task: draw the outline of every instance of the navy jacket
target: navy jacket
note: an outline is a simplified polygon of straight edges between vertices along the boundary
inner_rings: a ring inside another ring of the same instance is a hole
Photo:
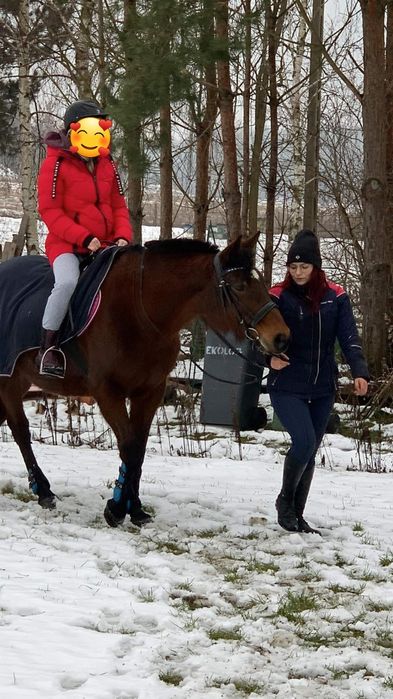
[[[279,286],[273,287],[270,292],[291,332],[291,339],[287,354],[290,362],[289,366],[279,370],[270,370],[267,383],[269,392],[286,392],[303,397],[310,398],[324,396],[334,392],[336,388],[338,371],[335,359],[335,343],[337,339],[346,360],[350,367],[353,378],[361,377],[369,380],[368,368],[363,353],[350,301],[344,289],[340,286],[328,281],[328,287],[322,299],[319,311],[313,314],[309,305],[304,297],[304,289],[296,285],[284,290]]]

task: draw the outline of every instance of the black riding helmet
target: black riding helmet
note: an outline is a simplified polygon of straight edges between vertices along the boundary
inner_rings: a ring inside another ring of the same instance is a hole
[[[76,123],[81,119],[87,117],[100,117],[105,118],[107,114],[96,102],[80,100],[73,103],[67,108],[64,117],[64,122],[65,130],[68,131],[71,123]]]

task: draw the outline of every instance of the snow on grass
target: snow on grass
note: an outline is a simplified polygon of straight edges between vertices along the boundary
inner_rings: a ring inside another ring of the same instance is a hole
[[[197,458],[198,448],[181,457],[191,442],[180,435],[173,411],[160,412],[149,441],[142,482],[142,501],[154,514],[154,521],[139,531],[128,521],[115,531],[107,527],[101,515],[118,470],[117,451],[48,444],[50,431],[32,403],[28,409],[35,435],[44,440],[34,444],[35,453],[58,498],[56,512],[43,511],[29,494],[25,469],[16,446],[11,441],[0,442],[0,499],[1,507],[0,550],[0,695],[10,699],[60,698],[81,699],[121,699],[316,698],[334,699],[389,698],[393,693],[393,475],[346,471],[355,452],[354,441],[339,435],[328,435],[324,449],[333,468],[317,468],[306,516],[323,536],[287,533],[276,524],[274,501],[279,488],[287,435],[279,432],[244,433],[241,446],[227,430],[212,428],[204,456]],[[60,427],[66,416],[58,409]],[[392,467],[391,454],[386,456],[388,469]],[[58,441],[70,438],[64,430]],[[98,416],[94,431],[101,432]]]

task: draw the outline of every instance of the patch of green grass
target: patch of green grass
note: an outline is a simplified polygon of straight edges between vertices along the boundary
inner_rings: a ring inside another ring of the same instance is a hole
[[[20,489],[14,491],[13,497],[18,500],[25,503],[33,501],[36,501],[36,497],[30,490],[24,489]]]
[[[237,584],[241,584],[239,583],[243,581],[244,576],[240,573],[239,574],[238,568],[233,568],[229,570],[224,574],[224,581],[227,582]]]
[[[388,628],[383,630],[379,628],[376,633],[376,645],[380,646],[386,649],[393,649],[393,628]]]
[[[352,531],[355,533],[363,533],[364,531],[364,527],[362,523],[360,522],[355,522],[353,526],[352,527]]]
[[[256,540],[260,538],[260,536],[258,532],[254,530],[253,530],[246,534],[238,538],[245,540]]]
[[[293,593],[289,591],[285,597],[281,598],[277,613],[278,616],[285,616],[290,621],[299,622],[299,616],[302,612],[307,611],[316,610],[318,606],[315,596],[303,591],[299,594]]]
[[[379,573],[375,571],[370,570],[369,568],[366,568],[361,571],[349,571],[349,575],[352,579],[361,580],[368,582],[372,581],[375,582],[382,582],[386,581],[386,576]]]
[[[362,543],[366,544],[367,545],[375,547],[379,547],[380,545],[380,541],[376,538],[365,532],[362,536]]]
[[[203,431],[199,432],[190,433],[188,438],[198,441],[202,440],[205,441],[210,440],[217,439],[217,434],[212,432],[206,431]]]
[[[223,640],[226,641],[239,641],[243,640],[243,636],[241,632],[237,629],[231,629],[220,628],[216,629],[213,629],[208,632],[208,636],[210,640],[215,641]]]
[[[310,645],[318,648],[322,646],[337,646],[342,643],[347,645],[349,641],[364,638],[365,632],[361,630],[351,627],[343,630],[338,630],[328,636],[321,634],[317,632],[313,633],[308,632],[298,633],[299,637],[303,640],[306,645]]]
[[[269,550],[265,552],[267,553],[271,556],[278,556],[280,557],[285,555],[285,552],[281,549],[273,550],[275,549],[269,549]]]
[[[309,567],[305,567],[300,574],[296,575],[296,580],[301,581],[306,583],[315,582],[321,579],[319,575]]]
[[[368,610],[374,612],[378,613],[392,610],[393,606],[393,602],[380,603],[382,602],[376,602],[371,599],[367,601],[366,605]]]
[[[329,590],[336,594],[345,594],[345,593],[357,595],[361,593],[365,589],[365,584],[357,585],[356,586],[347,584],[332,583],[328,585],[328,590]]]
[[[387,552],[380,557],[379,562],[382,567],[388,567],[392,562],[393,564],[393,552],[389,550]]]
[[[169,685],[178,686],[183,681],[183,677],[179,674],[174,672],[169,671],[159,672],[159,679],[163,682]]]
[[[222,527],[214,528],[203,530],[198,531],[197,534],[198,537],[203,539],[204,538],[212,538],[218,535],[219,534],[227,532],[227,528],[224,524]]]
[[[260,561],[255,558],[252,558],[247,565],[247,571],[251,572],[255,572],[263,574],[264,573],[274,573],[279,572],[280,568],[277,564],[272,561],[265,561],[267,562]]]
[[[209,601],[206,597],[195,595],[197,594],[187,594],[181,598],[181,606],[185,609],[192,611],[203,608],[210,607],[211,605]]]
[[[181,555],[189,552],[189,549],[185,546],[174,541],[155,541],[157,550],[161,550],[176,555]]]
[[[230,679],[217,678],[213,678],[208,681],[208,686],[219,689],[223,686],[225,686],[231,683]]]
[[[326,668],[332,675],[332,680],[348,679],[349,675],[347,671],[343,669],[339,669],[334,666],[331,666],[327,665]]]
[[[15,486],[11,480],[8,480],[1,485],[0,489],[0,493],[4,495],[10,494],[14,494],[15,490]]]
[[[383,686],[388,689],[393,689],[393,675],[390,675],[385,678],[383,682]]]
[[[255,444],[258,442],[257,441],[254,436],[249,435],[241,434],[237,436],[237,441],[241,443],[242,444]]]
[[[254,693],[262,697],[263,695],[264,687],[258,684],[251,680],[242,679],[238,679],[233,681],[234,686],[238,692],[246,696],[248,696]]]
[[[184,581],[183,583],[179,583],[177,586],[178,589],[186,591],[190,591],[192,590],[192,586],[190,581]]]
[[[329,646],[336,643],[335,642],[334,634],[330,637],[317,633],[313,633],[307,632],[303,634],[301,633],[298,634],[301,639],[308,645],[318,648],[322,646]]]
[[[147,589],[149,590],[145,590],[139,589],[138,594],[139,599],[142,601],[147,603],[151,603],[155,601],[155,596],[154,592],[152,588]]]
[[[350,564],[349,563],[339,552],[335,552],[335,557],[334,555],[335,561],[335,565],[338,567],[343,568]]]
[[[37,499],[31,490],[23,488],[16,488],[12,481],[10,480],[2,484],[0,488],[0,493],[3,495],[11,495],[15,499],[25,503],[27,502],[34,501]]]
[[[156,514],[156,512],[155,508],[151,505],[143,503],[143,510],[152,517],[154,518]]]

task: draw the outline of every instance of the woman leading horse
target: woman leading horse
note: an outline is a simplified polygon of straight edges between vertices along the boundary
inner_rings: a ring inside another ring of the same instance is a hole
[[[55,507],[55,498],[48,481],[38,465],[31,446],[29,427],[23,408],[23,397],[33,382],[46,392],[64,395],[92,395],[96,399],[103,416],[115,433],[122,462],[113,495],[105,509],[105,519],[112,527],[121,524],[128,513],[134,523],[141,524],[150,518],[143,510],[139,497],[139,484],[151,422],[163,396],[168,375],[176,363],[179,349],[179,331],[199,316],[214,331],[225,333],[231,331],[241,338],[251,335],[268,353],[279,354],[285,350],[289,339],[289,331],[275,305],[271,300],[263,280],[254,268],[255,237],[244,241],[239,238],[221,252],[208,243],[189,240],[158,241],[147,243],[145,247],[131,246],[120,248],[101,287],[101,303],[94,319],[77,339],[63,347],[67,360],[67,367],[64,379],[49,378],[39,374],[35,361],[37,350],[23,352],[16,363],[12,376],[0,378],[0,422],[6,420],[19,447],[28,471],[29,483],[41,506],[51,508]],[[131,400],[131,411],[127,410],[127,399]]]

